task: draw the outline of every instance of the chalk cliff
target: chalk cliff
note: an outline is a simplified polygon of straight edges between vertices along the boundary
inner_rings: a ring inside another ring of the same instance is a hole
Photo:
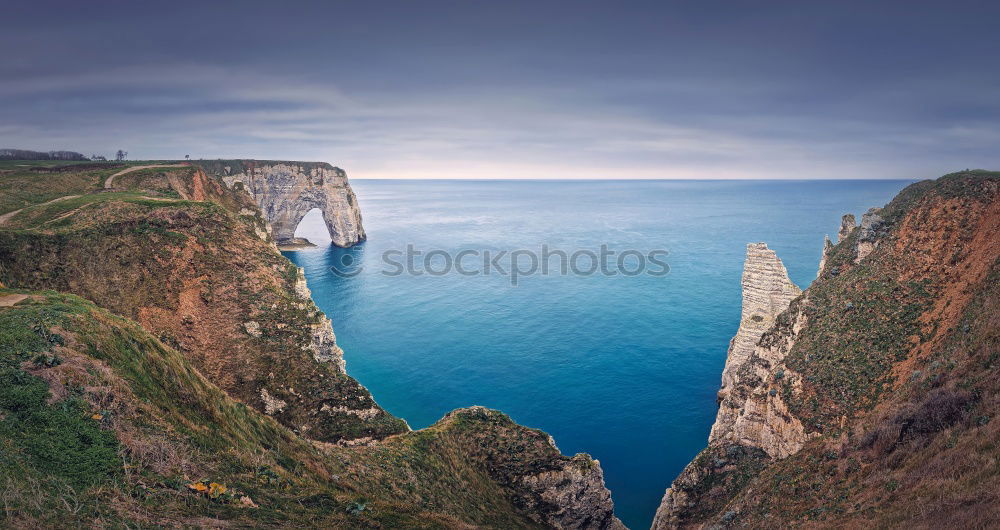
[[[725,400],[732,385],[737,370],[751,355],[757,342],[762,334],[773,325],[777,316],[786,309],[791,301],[800,294],[801,290],[790,281],[783,263],[764,242],[748,244],[742,279],[742,311],[739,329],[731,341],[725,365],[723,370],[721,390],[719,396],[720,401]]]
[[[6,524],[15,527],[89,526],[403,528],[620,528],[599,462],[584,454],[563,456],[547,433],[519,425],[500,412],[477,407],[454,411],[432,426],[415,431],[380,407],[365,387],[348,375],[330,321],[312,302],[303,274],[276,250],[264,215],[240,184],[194,166],[134,170],[115,181],[115,190],[59,189],[65,181],[52,179],[50,193],[71,200],[28,206],[0,229],[0,283],[16,289],[0,288],[0,438],[5,444],[0,470],[0,491],[7,505]],[[106,174],[105,168],[82,168],[78,180],[98,184]]]
[[[246,160],[198,161],[208,173],[221,177],[230,188],[245,189],[257,203],[273,231],[273,237],[279,245],[293,242],[295,229],[306,214],[315,207],[321,211],[333,244],[342,247],[350,247],[366,238],[356,197],[343,170],[326,163]]]
[[[882,208],[870,208],[862,217],[862,221],[859,230],[856,247],[856,254],[855,263],[858,263],[872,252],[878,243],[881,232],[884,227],[884,221],[880,214]]]
[[[726,459],[718,457],[715,453],[732,455],[733,451],[727,447],[738,447],[739,454],[751,450],[759,457],[783,457],[798,449],[805,437],[801,423],[790,417],[785,403],[760,382],[769,378],[772,365],[780,361],[788,351],[792,338],[786,337],[765,345],[760,344],[762,335],[774,326],[778,318],[802,292],[790,279],[783,264],[774,251],[761,242],[748,244],[742,279],[742,314],[739,329],[731,341],[722,377],[722,385],[718,395],[719,409],[709,437],[709,446],[700,457],[718,463],[721,469],[727,465]],[[699,500],[688,492],[706,478],[699,466],[689,465],[665,494],[654,520],[654,528],[664,528],[676,523],[675,513],[690,511]]]
[[[775,344],[760,345],[760,340],[765,331],[773,327],[777,318],[802,291],[790,281],[780,258],[763,243],[752,243],[748,246],[742,281],[743,295],[741,323],[736,335],[731,342],[718,397],[720,406],[709,439],[709,443],[724,439],[759,448],[774,457],[781,457],[797,449],[803,439],[801,426],[787,419],[787,408],[779,397],[757,386],[757,381],[767,378],[769,366],[782,360],[789,347],[785,340]]]
[[[828,235],[825,235],[823,245],[820,262],[818,267],[817,276],[821,275],[825,269],[826,261],[833,248],[833,245]]]
[[[717,417],[708,446],[684,469],[664,494],[653,528],[817,526],[844,527],[957,526],[970,527],[991,526],[998,518],[996,449],[982,444],[999,436],[1000,382],[994,375],[999,344],[995,333],[1000,313],[1000,184],[1000,172],[968,171],[908,186],[886,207],[870,209],[856,228],[853,216],[844,216],[836,245],[825,245],[819,277],[762,331],[740,328],[743,338],[754,341],[751,353],[735,367],[731,350]]]

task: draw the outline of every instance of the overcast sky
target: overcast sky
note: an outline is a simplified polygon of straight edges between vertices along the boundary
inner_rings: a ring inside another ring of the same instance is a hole
[[[624,2],[469,1],[457,2],[217,2],[33,1],[5,3],[0,18],[0,147],[108,154],[121,147],[133,158],[255,158],[325,160],[346,169],[351,177],[498,178],[925,178],[968,167],[1000,168],[1000,2]]]

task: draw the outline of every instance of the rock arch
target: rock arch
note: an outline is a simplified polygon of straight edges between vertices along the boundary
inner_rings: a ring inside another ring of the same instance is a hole
[[[272,235],[278,244],[293,241],[295,229],[306,213],[315,208],[321,211],[333,245],[341,247],[350,247],[366,238],[356,197],[343,170],[326,163],[240,160],[236,161],[211,161],[202,164],[206,171],[219,175],[231,187],[243,186],[258,204],[272,229]]]

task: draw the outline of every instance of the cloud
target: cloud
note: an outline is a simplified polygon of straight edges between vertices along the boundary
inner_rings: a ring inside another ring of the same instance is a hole
[[[0,83],[5,123],[0,129],[0,144],[24,148],[63,148],[106,153],[121,147],[142,158],[231,157],[323,159],[342,166],[359,177],[650,178],[802,178],[858,176],[912,177],[913,170],[947,170],[952,160],[980,160],[998,165],[992,148],[1000,134],[996,123],[973,123],[921,129],[905,123],[864,120],[851,116],[821,116],[776,110],[773,106],[744,105],[742,112],[729,114],[704,107],[687,109],[675,102],[699,93],[714,100],[740,96],[748,104],[773,97],[775,87],[766,81],[728,88],[697,78],[659,83],[646,78],[596,81],[587,87],[545,83],[498,87],[466,86],[443,91],[415,90],[359,91],[308,78],[204,64],[174,63],[57,75],[28,76]],[[630,103],[628,96],[642,95],[642,104]]]

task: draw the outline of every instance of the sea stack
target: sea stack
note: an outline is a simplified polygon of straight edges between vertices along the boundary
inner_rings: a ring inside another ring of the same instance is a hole
[[[722,388],[720,392],[720,401],[731,384],[737,368],[751,355],[757,342],[763,333],[773,325],[776,317],[787,308],[791,301],[801,294],[801,290],[789,279],[786,268],[773,250],[769,249],[764,242],[748,244],[742,279],[742,312],[740,324],[736,335],[731,340],[722,377]]]

